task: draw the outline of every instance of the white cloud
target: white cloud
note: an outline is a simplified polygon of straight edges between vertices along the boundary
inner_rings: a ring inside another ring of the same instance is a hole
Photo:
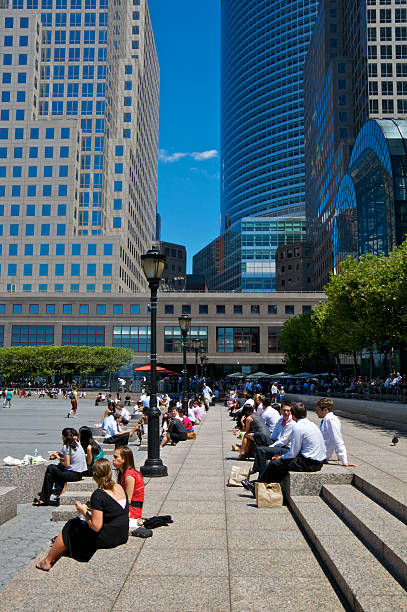
[[[218,151],[216,150],[210,150],[206,151],[200,152],[195,152],[191,153],[191,156],[197,161],[203,161],[218,157]]]
[[[186,157],[190,157],[196,161],[204,161],[218,157],[218,150],[211,150],[200,152],[194,152],[190,153],[186,152],[180,152],[170,153],[164,149],[160,149],[159,152],[159,160],[165,163],[173,163],[178,161]]]

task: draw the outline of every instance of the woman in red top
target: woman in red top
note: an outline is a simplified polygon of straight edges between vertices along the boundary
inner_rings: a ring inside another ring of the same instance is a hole
[[[187,432],[192,432],[194,431],[192,422],[189,418],[186,413],[181,410],[180,409],[179,413],[183,423],[185,426],[187,430]]]
[[[137,527],[137,519],[142,517],[142,511],[144,499],[144,491],[145,487],[142,475],[135,469],[133,453],[129,447],[120,447],[115,449],[113,457],[113,465],[118,471],[118,483],[123,487],[127,494],[129,501],[129,506],[130,528]]]

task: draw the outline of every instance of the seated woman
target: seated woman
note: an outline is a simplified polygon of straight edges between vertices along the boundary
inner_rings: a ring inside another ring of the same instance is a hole
[[[49,505],[50,497],[54,488],[58,497],[64,492],[67,482],[74,482],[81,480],[83,472],[87,472],[87,464],[84,450],[78,441],[79,433],[72,428],[63,428],[62,435],[63,446],[60,452],[51,452],[49,458],[51,460],[59,457],[60,461],[58,465],[52,464],[47,467],[44,477],[43,486],[38,498],[34,499],[33,505],[38,506]]]
[[[88,476],[92,476],[93,469],[93,465],[96,460],[100,458],[104,458],[104,452],[101,446],[94,440],[92,431],[88,426],[83,426],[79,429],[80,443],[86,455],[87,471],[83,474]]]
[[[115,450],[113,457],[113,466],[118,470],[118,483],[123,487],[127,494],[129,501],[129,528],[133,529],[138,527],[137,520],[142,517],[142,512],[145,488],[143,477],[136,469],[134,465],[134,458],[132,450],[128,447],[120,447]]]
[[[271,434],[262,417],[255,413],[253,405],[249,404],[245,404],[242,413],[245,418],[244,429],[244,435],[239,457],[239,460],[247,460],[252,453],[253,455],[253,445],[264,446],[271,444]]]
[[[129,529],[129,506],[127,496],[121,485],[113,482],[111,464],[106,458],[96,460],[93,470],[93,477],[98,487],[92,494],[90,502],[90,509],[86,504],[76,501],[76,508],[81,516],[69,520],[55,539],[48,555],[37,563],[36,567],[44,571],[49,571],[54,564],[63,556],[68,556],[78,561],[87,562],[98,549],[107,549],[116,547],[127,542]]]
[[[181,409],[179,413],[183,423],[185,425],[187,432],[193,432],[194,430],[193,424],[191,420],[187,414],[182,410]]]

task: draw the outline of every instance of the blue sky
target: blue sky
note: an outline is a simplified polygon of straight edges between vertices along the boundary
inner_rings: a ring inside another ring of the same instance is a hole
[[[161,79],[158,208],[162,218],[162,240],[184,244],[187,248],[189,272],[192,265],[192,255],[218,235],[220,226],[219,199],[219,136],[220,27],[220,0],[207,0],[203,2],[180,0],[173,2],[166,0],[148,0],[160,65]]]

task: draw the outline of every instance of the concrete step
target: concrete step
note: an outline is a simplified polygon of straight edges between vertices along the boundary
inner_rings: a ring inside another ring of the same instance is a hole
[[[17,487],[0,487],[0,525],[13,518],[17,515]]]
[[[89,485],[89,489],[82,489],[70,491],[66,491],[63,496],[61,496],[60,500],[60,504],[59,508],[61,509],[65,506],[74,506],[78,500],[84,503],[89,500],[96,487],[95,485],[93,488]]]
[[[321,495],[349,525],[356,534],[369,546],[382,562],[384,562],[400,582],[407,587],[407,530],[406,525],[353,486],[344,485],[323,485]]]
[[[387,475],[386,480],[375,476],[368,478],[355,474],[354,481],[355,486],[401,520],[407,523],[407,485],[398,479]]]
[[[407,606],[407,593],[397,581],[383,566],[378,560],[327,504],[320,496],[304,496],[293,496],[288,500],[291,508],[326,566],[352,611],[358,612],[375,610],[386,611],[405,610]],[[348,485],[340,485],[344,488]]]
[[[86,477],[81,480],[76,482],[71,482],[67,483],[66,493],[70,492],[78,491],[82,491],[95,490],[96,484],[92,477]],[[61,499],[65,498],[63,495]]]
[[[58,508],[52,512],[52,522],[65,521],[78,516],[78,514],[75,505],[62,505]]]

